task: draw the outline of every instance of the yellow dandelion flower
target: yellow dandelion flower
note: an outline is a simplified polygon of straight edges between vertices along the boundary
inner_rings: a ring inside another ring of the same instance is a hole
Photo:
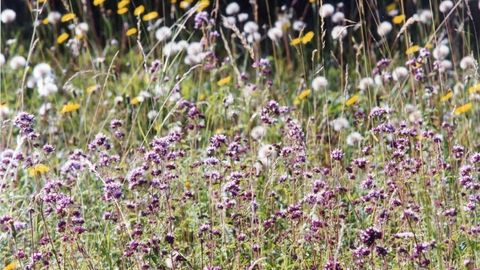
[[[345,105],[347,106],[354,105],[352,104],[356,103],[360,96],[358,93],[357,95],[355,95],[346,101]]]
[[[206,8],[210,5],[210,1],[208,0],[202,0],[197,3],[198,9],[195,11],[200,12]]]
[[[406,16],[403,14],[399,15],[398,15],[394,17],[392,22],[395,24],[400,24],[405,20]]]
[[[61,22],[66,22],[71,20],[75,18],[77,16],[73,13],[69,13],[64,15],[61,17]]]
[[[453,92],[451,91],[449,92],[445,95],[442,97],[440,101],[443,102],[447,101],[449,99],[453,96]]]
[[[297,98],[299,97],[295,98],[293,103],[296,105],[299,105],[301,103],[299,99]]]
[[[227,76],[229,77],[226,77],[218,81],[217,84],[218,86],[222,86],[228,84],[231,80],[231,76]]]
[[[292,39],[290,43],[291,46],[297,45],[301,43],[301,38],[294,38],[296,39]]]
[[[50,171],[50,168],[42,164],[38,164],[33,167],[29,169],[29,175],[32,176],[33,176]]]
[[[126,35],[129,36],[133,35],[137,33],[137,29],[135,28],[131,28],[127,30]]]
[[[41,22],[46,25],[46,24],[50,23],[49,22],[48,18],[46,18]]]
[[[106,1],[104,0],[94,0],[93,4],[94,6],[98,6],[104,3]]]
[[[120,15],[122,15],[126,13],[127,11],[128,13],[128,8],[124,7],[124,8],[117,10],[117,14]]]
[[[74,111],[79,109],[80,108],[80,104],[76,103],[72,103],[71,102],[67,103],[67,104],[63,106],[62,111],[61,109],[60,113],[66,113]]]
[[[132,105],[136,105],[140,103],[141,102],[141,98],[137,97],[136,97],[132,99],[131,103]]]
[[[99,85],[94,85],[90,86],[86,89],[87,93],[90,93],[98,90],[100,87]]]
[[[117,5],[117,7],[119,10],[124,8],[131,2],[128,0],[124,0],[120,1]]]
[[[181,1],[179,5],[180,7],[180,8],[184,9],[188,9],[190,6],[190,2],[186,1]]]
[[[184,184],[185,188],[189,189],[191,185],[190,182],[185,182]]]
[[[57,38],[57,42],[58,44],[62,44],[64,42],[68,39],[69,35],[68,33],[64,33],[62,34]]]
[[[7,103],[6,102],[2,102],[1,104],[0,102],[0,108],[4,107],[8,107]]]
[[[152,11],[154,12],[151,12],[143,16],[143,21],[149,21],[154,19],[158,17],[158,13],[156,11]]]
[[[299,94],[298,99],[301,100],[305,98],[310,94],[311,90],[309,89],[308,89],[304,91]]]
[[[201,101],[205,100],[205,95],[204,94],[200,94],[199,96],[199,100]]]
[[[407,54],[412,54],[416,52],[420,49],[419,45],[415,45],[411,47],[406,50],[405,53],[405,54],[409,55]]]
[[[473,106],[473,104],[472,103],[468,103],[455,109],[455,112],[457,115],[465,113],[469,111]]]
[[[79,40],[83,38],[83,34],[79,34],[75,36],[75,39]]]
[[[478,84],[474,86],[471,86],[468,90],[469,94],[471,94],[480,90],[480,84]]]
[[[146,8],[142,5],[138,6],[136,9],[135,7],[134,14],[136,16],[137,16],[143,13],[144,13],[145,9]]]
[[[396,3],[391,3],[393,4],[389,4],[386,8],[386,11],[389,12],[390,12],[396,9]]]
[[[433,48],[433,45],[429,43],[428,42],[425,46],[425,48],[429,49]]]
[[[283,32],[284,31],[288,30],[291,26],[291,24],[289,23],[284,23],[282,27]]]
[[[311,41],[314,36],[314,32],[313,31],[309,31],[311,32],[306,33],[304,37],[302,37],[301,41],[304,45],[305,44]]]
[[[170,3],[171,1],[171,5],[175,5],[177,2],[177,0],[171,0]]]
[[[14,270],[17,266],[18,265],[16,261],[14,261],[12,262],[3,268],[3,270]]]
[[[223,128],[220,128],[216,129],[214,133],[217,134],[215,135],[222,134],[224,132]]]

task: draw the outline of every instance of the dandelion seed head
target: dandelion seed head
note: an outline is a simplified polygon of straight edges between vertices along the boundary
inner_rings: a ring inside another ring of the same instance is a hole
[[[240,7],[238,3],[234,2],[233,2],[229,4],[228,4],[226,8],[226,14],[229,15],[234,15],[238,13],[239,11],[240,13]]]
[[[327,87],[328,83],[327,79],[326,78],[322,76],[317,76],[319,77],[315,77],[312,81],[312,87],[314,91],[318,91]]]
[[[172,31],[169,27],[165,26],[163,26],[156,30],[155,35],[156,39],[160,42],[163,42],[169,39],[172,35]]]
[[[392,76],[393,80],[397,81],[401,81],[405,79],[408,76],[409,72],[407,68],[402,66],[396,68],[395,69],[392,73]]]
[[[460,66],[463,70],[470,69],[474,69],[476,65],[476,61],[473,57],[469,56],[465,56],[460,62]]]
[[[249,21],[245,23],[244,28],[244,32],[248,33],[249,34],[253,34],[257,32],[258,32],[259,28],[258,24],[252,21]]]
[[[247,20],[248,20],[249,16],[248,13],[239,13],[237,17],[239,22],[243,22]]]
[[[13,22],[16,18],[16,12],[14,10],[10,9],[6,9],[1,12],[1,21],[6,24]]]
[[[269,29],[267,34],[269,38],[273,41],[277,41],[281,39],[283,36],[283,30],[280,28],[275,27],[270,29]]]
[[[434,49],[432,53],[434,58],[439,60],[443,60],[444,59],[449,55],[450,51],[449,47],[447,45],[443,45],[443,44]]]
[[[348,145],[352,145],[352,146],[356,144],[361,142],[364,138],[359,132],[353,131],[355,132],[352,132],[347,136],[346,141]]]
[[[357,88],[362,91],[365,91],[370,87],[374,86],[375,82],[371,77],[366,77],[361,79]]]
[[[46,63],[40,63],[35,66],[33,70],[33,76],[37,79],[45,78],[46,77],[52,74],[51,66]]]
[[[378,26],[377,31],[378,35],[383,37],[390,33],[392,31],[393,27],[391,23],[387,21],[384,21]]]
[[[259,126],[254,127],[251,131],[250,134],[253,140],[258,141],[262,139],[265,135],[266,134],[266,130],[264,126],[259,125]]]
[[[444,13],[448,12],[453,8],[454,4],[453,2],[449,0],[444,0],[446,1],[442,1],[439,5],[438,8],[440,12]]]
[[[224,27],[227,28],[231,28],[231,25],[235,25],[236,23],[236,18],[232,16],[226,16],[228,17],[224,17],[222,21]]]
[[[345,118],[341,117],[331,121],[330,124],[336,132],[337,131],[341,131],[342,129],[346,129],[350,128],[349,121]]]
[[[329,4],[324,4],[320,7],[319,12],[319,16],[323,18],[325,18],[329,17],[333,15],[335,11],[335,7],[333,5]]]
[[[334,40],[336,40],[340,38],[340,37],[342,38],[346,37],[347,33],[347,29],[345,27],[337,25],[338,26],[333,27],[332,30],[331,35]]]
[[[298,20],[297,20],[293,22],[293,26],[292,26],[295,31],[300,31],[306,27],[306,23],[302,21]]]
[[[339,12],[335,12],[332,16],[332,22],[335,23],[339,24],[343,23],[343,22],[345,18],[345,16],[343,12],[337,11]]]
[[[61,13],[60,13],[56,11],[53,11],[49,13],[47,17],[48,18],[48,22],[54,25],[58,23],[60,20],[62,16]]]
[[[0,55],[0,67],[3,66],[6,60],[5,61],[5,57],[1,52]]]
[[[12,57],[10,60],[10,67],[15,70],[16,69],[23,67],[26,65],[26,59],[22,56],[17,56],[19,55]]]

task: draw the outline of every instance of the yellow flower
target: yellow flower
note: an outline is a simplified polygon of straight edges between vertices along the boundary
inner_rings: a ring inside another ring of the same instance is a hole
[[[137,33],[137,29],[135,28],[131,28],[127,30],[126,35],[129,36],[133,35]]]
[[[104,3],[106,1],[104,0],[94,0],[93,4],[94,6],[98,6]]]
[[[471,94],[475,92],[480,90],[480,84],[476,84],[478,85],[472,86],[468,89],[469,94]]]
[[[154,12],[151,12],[143,16],[143,20],[145,21],[149,21],[154,19],[158,17],[158,13],[156,11],[152,11]]]
[[[197,3],[198,9],[195,11],[200,12],[204,9],[208,7],[210,5],[210,1],[208,0],[202,0]]]
[[[312,90],[308,89],[304,91],[299,94],[298,99],[302,100],[303,99],[309,95],[311,91]]]
[[[473,104],[472,103],[468,103],[455,109],[455,112],[457,115],[465,113],[469,111],[473,106]]]
[[[7,103],[6,102],[2,102],[1,104],[0,102],[0,108],[4,107],[8,107]]]
[[[60,35],[57,39],[58,44],[61,44],[68,39],[69,35],[68,33],[64,33]]]
[[[229,77],[226,77],[218,81],[217,84],[218,86],[222,86],[228,84],[231,80],[231,76],[227,76]]]
[[[315,0],[309,0],[310,3],[315,3],[317,1]]]
[[[421,48],[417,45],[415,45],[411,47],[406,50],[405,53],[405,54],[409,55],[407,54],[412,54],[418,51]]]
[[[135,105],[141,102],[142,101],[141,98],[137,97],[136,97],[132,99],[131,104],[134,105]]]
[[[29,169],[29,175],[32,176],[33,176],[50,171],[50,168],[42,164],[38,164],[33,167]]]
[[[144,13],[145,9],[143,5],[138,6],[136,9],[135,7],[134,14],[136,16],[137,16],[143,13]]]
[[[99,89],[101,87],[98,85],[94,85],[90,86],[86,89],[87,93],[90,93]]]
[[[295,98],[293,103],[296,105],[299,105],[301,103],[299,99],[297,98],[299,97]]]
[[[396,3],[391,3],[393,4],[389,4],[386,8],[386,11],[389,12],[394,10],[395,8],[396,10]]]
[[[67,103],[67,104],[63,106],[62,111],[61,109],[60,113],[66,113],[74,111],[79,109],[80,108],[80,104],[76,103],[72,103],[71,102]]]
[[[399,15],[398,15],[393,18],[393,23],[395,24],[399,24],[403,22],[405,20],[406,16],[403,14]]]
[[[117,5],[117,7],[119,10],[124,8],[131,2],[128,0],[124,0],[120,1]]]
[[[37,2],[42,3],[46,2],[46,0],[40,0]]]
[[[75,18],[77,16],[73,13],[70,13],[63,15],[61,19],[61,22],[66,22]]]
[[[222,134],[224,132],[223,128],[220,128],[216,129],[214,133],[218,135],[218,134]]]
[[[50,23],[49,22],[48,18],[46,18],[41,22],[46,25],[46,24]]]
[[[124,8],[117,10],[117,14],[122,15],[126,13],[127,11],[128,13],[128,8],[124,7]]]
[[[200,94],[199,96],[199,100],[201,101],[205,100],[205,95],[204,94]]]
[[[348,106],[352,105],[352,104],[356,103],[360,96],[358,93],[357,95],[355,95],[346,101],[345,105]]]
[[[284,23],[282,27],[283,32],[284,31],[288,30],[291,26],[291,24],[289,23]]]
[[[189,189],[191,185],[190,186],[190,182],[185,182],[184,185],[186,189]]]
[[[171,5],[175,5],[177,2],[177,0],[171,0],[170,3],[171,1]]]
[[[301,40],[303,44],[305,44],[311,41],[314,36],[314,32],[313,31],[309,31],[311,32],[306,33],[304,37],[302,37],[302,40]]]
[[[300,38],[294,38],[296,39],[292,39],[290,43],[291,47],[292,46],[300,44],[301,40]]]
[[[74,38],[79,40],[83,38],[83,34],[79,34],[75,36],[76,37]]]
[[[443,102],[447,101],[449,99],[453,96],[453,92],[451,91],[449,92],[445,95],[442,97],[440,101]]]
[[[425,46],[425,48],[429,49],[433,48],[433,45],[429,43],[428,42]]]
[[[186,9],[190,7],[190,2],[186,1],[181,1],[179,6],[181,7],[179,8]]]
[[[12,262],[3,268],[3,270],[13,270],[17,267],[18,263],[16,261],[12,261]]]

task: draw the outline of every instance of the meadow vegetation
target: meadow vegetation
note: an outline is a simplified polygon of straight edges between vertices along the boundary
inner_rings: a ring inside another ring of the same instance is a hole
[[[477,1],[430,1],[428,8],[417,3],[406,13],[404,0],[392,1],[378,10],[370,1],[357,0],[351,12],[344,14],[345,4],[332,4],[318,0],[300,2],[305,7],[269,6],[267,14],[258,14],[258,1],[251,1],[250,13],[237,4],[220,1],[170,1],[162,14],[149,0],[141,6],[127,0],[119,1],[115,10],[104,8],[108,0],[64,1],[63,11],[53,10],[48,0],[26,1],[33,23],[32,37],[25,39],[23,29],[15,26],[16,11],[1,8],[0,176],[0,266],[4,269],[439,269],[480,269],[480,220],[476,220],[480,201],[480,134],[477,34],[470,11],[479,8]],[[269,24],[258,25],[259,16],[268,17]],[[114,30],[120,21],[122,31]]]

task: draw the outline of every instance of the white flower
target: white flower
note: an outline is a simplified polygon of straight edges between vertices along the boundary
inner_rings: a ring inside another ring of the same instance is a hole
[[[86,34],[88,32],[89,28],[88,24],[84,22],[79,23],[75,28],[75,31],[76,35]]]
[[[319,12],[319,14],[322,18],[326,18],[333,15],[335,10],[334,6],[330,4],[324,4],[320,7]]]
[[[343,129],[348,129],[350,126],[348,120],[346,118],[340,117],[330,122],[330,124],[333,128],[335,131],[339,131]]]
[[[452,1],[448,0],[444,1],[443,1],[439,4],[439,8],[438,6],[440,12],[444,13],[448,12],[453,8],[454,4]]]
[[[247,41],[250,43],[254,43],[260,41],[261,37],[261,35],[257,32],[252,33],[254,34],[249,34],[247,37]]]
[[[51,11],[53,12],[50,12],[48,16],[47,15],[48,21],[49,23],[53,24],[57,24],[60,20],[62,16],[61,13],[60,13],[56,11]]]
[[[39,109],[39,115],[44,115],[52,108],[52,104],[50,103],[44,103],[44,105],[43,103]]]
[[[341,26],[336,26],[332,28],[332,30],[331,35],[334,40],[339,39],[340,37],[344,38],[347,34],[347,29],[345,27]]]
[[[347,136],[346,141],[348,145],[355,145],[355,144],[360,142],[365,138],[358,132],[354,131]]]
[[[270,29],[269,29],[267,34],[270,39],[274,41],[276,41],[280,40],[283,36],[283,30],[279,28],[275,27]]]
[[[408,69],[402,66],[396,68],[395,69],[392,73],[392,76],[393,80],[398,81],[400,81],[404,79],[408,76],[409,72]]]
[[[14,21],[16,17],[16,14],[14,10],[10,9],[6,9],[2,11],[1,16],[1,21],[6,24],[10,23]]]
[[[184,63],[187,65],[192,66],[198,64],[202,62],[202,60],[199,56],[195,55],[187,55],[184,60]]]
[[[22,56],[14,56],[10,61],[10,67],[13,69],[17,69],[25,66],[26,64],[26,59]]]
[[[361,79],[357,88],[362,91],[368,90],[367,89],[375,84],[374,80],[370,77],[366,77]]]
[[[385,36],[390,33],[393,27],[391,23],[387,21],[383,22],[378,26],[377,32],[379,36]]]
[[[449,47],[446,45],[440,45],[433,50],[432,54],[435,59],[442,60],[446,58],[449,55],[450,51]]]
[[[249,34],[252,34],[258,32],[259,28],[258,24],[252,21],[248,21],[244,26],[244,31]]]
[[[166,26],[164,26],[156,30],[155,35],[156,39],[161,42],[165,41],[171,37],[172,36],[172,32],[170,28]]]
[[[4,105],[2,106],[0,106],[0,119],[4,120],[5,119],[7,118],[10,113],[9,107]]]
[[[328,83],[327,79],[326,78],[322,76],[318,76],[312,80],[312,87],[314,91],[318,91],[319,90],[327,87]]]
[[[448,70],[451,70],[453,67],[453,65],[451,61],[449,60],[442,60],[439,65],[439,70],[440,72],[444,72]]]
[[[147,114],[148,119],[153,120],[157,117],[158,113],[158,112],[154,110],[150,110]]]
[[[227,16],[229,17],[223,17],[223,18],[222,22],[224,27],[227,28],[231,28],[231,25],[235,25],[236,22],[236,18],[232,16]]]
[[[180,53],[180,51],[184,51],[189,47],[189,43],[185,40],[179,40],[181,41],[177,42],[177,46]]]
[[[38,92],[41,97],[45,97],[55,93],[58,91],[58,87],[54,83],[52,78],[48,77],[44,78],[41,78],[37,80],[37,90]]]
[[[177,52],[178,54],[178,45],[173,41],[166,43],[162,50],[164,55],[168,57],[174,56]]]
[[[468,69],[475,68],[476,64],[476,60],[473,57],[469,56],[465,56],[460,62],[460,66],[463,70]]]
[[[33,70],[33,76],[37,79],[43,78],[51,74],[52,72],[51,67],[46,63],[40,63],[35,66]]]
[[[306,28],[306,23],[305,23],[302,21],[296,20],[298,21],[294,21],[293,24],[293,29],[296,31],[301,31],[305,26]]]
[[[5,57],[1,52],[0,55],[0,67],[4,65],[3,64],[5,63]]]
[[[429,22],[433,19],[433,13],[429,10],[425,10],[427,9],[420,11],[420,20],[425,24]]]
[[[190,43],[187,49],[187,54],[190,55],[196,55],[200,54],[203,50],[202,46],[200,42],[194,42]]]
[[[237,16],[239,22],[243,22],[247,20],[249,16],[248,13],[242,13]]]
[[[226,8],[226,14],[231,15],[237,14],[240,10],[240,6],[235,2],[231,2],[233,3],[228,4]]]
[[[410,122],[420,122],[418,121],[422,120],[422,115],[421,111],[417,110],[415,110],[415,111],[409,114],[409,118]]]
[[[335,12],[332,17],[332,22],[335,23],[342,23],[345,18],[345,16],[343,12]]]
[[[260,125],[255,127],[251,130],[250,134],[253,140],[258,141],[262,139],[265,135],[266,133],[266,129],[264,128],[265,127]]]
[[[270,144],[268,145],[264,145],[259,149],[258,154],[258,158],[261,163],[266,167],[270,167],[276,157],[276,153],[275,149],[272,144],[271,146]]]

